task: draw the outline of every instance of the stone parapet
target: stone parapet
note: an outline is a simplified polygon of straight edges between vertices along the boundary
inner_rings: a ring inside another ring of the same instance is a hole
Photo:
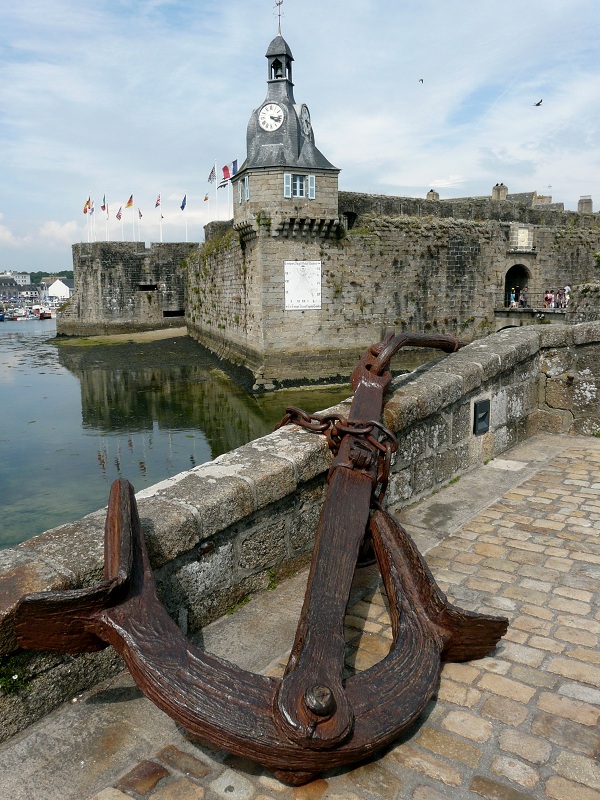
[[[341,216],[370,214],[390,216],[406,215],[408,216],[450,218],[466,220],[493,220],[511,222],[515,221],[537,225],[578,227],[582,228],[597,227],[600,223],[600,215],[591,212],[587,204],[582,211],[575,212],[565,211],[553,205],[532,207],[526,203],[505,199],[489,197],[478,197],[450,200],[441,200],[429,195],[425,198],[403,197],[339,191],[339,207]]]
[[[306,562],[310,555],[325,490],[325,478],[331,459],[324,438],[290,426],[254,441],[207,464],[174,476],[137,494],[140,516],[162,602],[183,630],[191,633]],[[389,503],[405,506],[540,431],[594,434],[600,429],[600,323],[587,323],[577,326],[529,327],[502,331],[395,379],[384,412],[384,422],[398,436],[399,444],[388,490]],[[0,679],[14,671],[22,685],[18,692],[0,694],[0,730],[7,737],[81,690],[120,667],[111,650],[79,657],[17,652],[13,629],[15,603],[26,593],[91,586],[102,576],[104,510],[76,522],[58,527],[0,554]],[[480,435],[474,434],[474,402],[490,400],[490,427]],[[350,403],[344,403],[331,410],[346,416]]]

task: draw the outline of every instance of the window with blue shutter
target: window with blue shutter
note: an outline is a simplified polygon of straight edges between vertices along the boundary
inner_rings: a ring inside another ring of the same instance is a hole
[[[286,172],[283,177],[284,177],[284,198],[290,199],[292,196],[292,175]]]
[[[250,198],[249,181],[249,177],[247,174],[244,178],[245,195],[245,199],[247,202]]]
[[[315,199],[316,195],[316,186],[315,175],[308,175],[308,199]]]
[[[292,196],[296,198],[304,198],[306,195],[306,176],[302,175],[292,175]]]
[[[242,182],[240,179],[238,182],[238,201],[241,205],[242,201]]]

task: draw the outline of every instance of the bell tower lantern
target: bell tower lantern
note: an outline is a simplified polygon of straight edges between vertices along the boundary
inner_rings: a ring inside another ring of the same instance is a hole
[[[292,75],[292,63],[294,59],[290,50],[280,33],[273,41],[266,55],[268,59],[268,81],[287,81],[293,88]]]

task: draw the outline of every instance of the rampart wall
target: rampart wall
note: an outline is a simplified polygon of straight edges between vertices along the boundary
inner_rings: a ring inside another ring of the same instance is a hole
[[[161,599],[182,630],[191,633],[253,593],[299,568],[309,559],[331,457],[322,437],[288,426],[208,463],[173,477],[138,493],[139,511]],[[400,444],[388,492],[389,502],[397,506],[412,502],[539,431],[592,434],[600,430],[600,322],[513,329],[497,333],[396,379],[384,413],[384,422],[397,434]],[[80,656],[18,652],[13,630],[15,602],[26,593],[91,586],[102,579],[104,511],[98,511],[76,522],[56,528],[0,554],[0,737],[8,738],[67,699],[123,667],[112,649]],[[482,435],[473,434],[473,403],[486,397],[491,403],[490,430]],[[337,413],[347,414],[348,404],[340,405]]]
[[[437,201],[340,192],[338,214],[347,228],[327,225],[327,236],[318,225],[276,225],[269,210],[258,210],[248,230],[234,231],[231,223],[209,223],[204,244],[158,244],[99,242],[72,246],[76,289],[68,309],[58,318],[58,334],[88,335],[168,327],[186,322],[190,334],[224,358],[247,367],[255,376],[255,388],[270,388],[279,383],[348,375],[360,352],[386,330],[448,332],[471,342],[495,330],[494,310],[504,299],[508,271],[516,267],[528,283],[531,296],[541,296],[546,288],[597,281],[598,264],[593,255],[600,250],[600,216],[477,198],[461,201]],[[321,261],[321,309],[285,310],[284,261]]]
[[[189,255],[198,248],[198,243],[152,244],[149,249],[141,242],[96,242],[76,244],[72,246],[75,292],[67,308],[57,320],[57,333],[67,335],[92,335],[158,329],[183,325],[186,270],[186,261]]]
[[[190,334],[221,355],[248,366],[262,383],[349,374],[360,352],[386,330],[451,333],[471,342],[495,330],[494,309],[504,296],[506,273],[518,264],[529,277],[529,292],[541,296],[546,288],[594,280],[599,265],[592,255],[600,249],[600,216],[529,210],[534,218],[544,219],[546,224],[521,223],[493,218],[497,206],[515,206],[482,201],[482,219],[458,219],[439,215],[417,216],[417,203],[437,208],[441,203],[406,199],[408,213],[401,213],[405,199],[341,193],[339,210],[357,209],[352,228],[340,238],[288,237],[274,236],[268,225],[259,225],[256,237],[240,242],[232,230],[213,238],[200,248],[189,271],[187,321]],[[322,263],[322,305],[320,310],[285,311],[284,260],[316,260]],[[518,229],[524,227],[526,247],[515,247]]]
[[[497,201],[487,197],[458,199],[454,200],[430,200],[424,199],[339,191],[339,211],[342,216],[354,215],[359,216],[406,216],[448,218],[468,220],[493,220],[501,222],[519,222],[527,224],[555,227],[572,227],[583,228],[596,227],[598,223],[598,214],[566,211],[544,206],[533,208],[527,205],[512,201]]]

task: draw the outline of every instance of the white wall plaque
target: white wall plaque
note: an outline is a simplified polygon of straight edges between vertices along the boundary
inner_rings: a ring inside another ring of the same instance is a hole
[[[285,290],[285,310],[294,310],[321,309],[321,261],[284,261]]]
[[[521,249],[530,249],[532,244],[531,233],[529,229],[524,227],[519,227],[517,233],[517,247]]]

